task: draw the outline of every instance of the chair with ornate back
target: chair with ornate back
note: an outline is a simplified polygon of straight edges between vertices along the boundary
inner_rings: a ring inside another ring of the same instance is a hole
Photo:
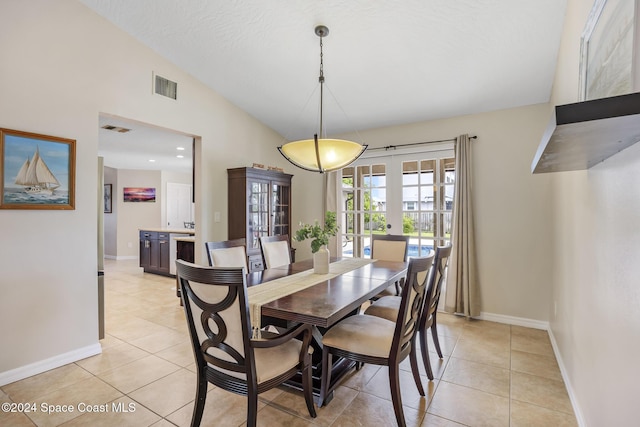
[[[404,426],[405,424],[399,385],[399,365],[409,354],[414,380],[420,395],[425,396],[418,370],[416,352],[412,350],[415,346],[415,340],[426,289],[428,273],[434,258],[433,252],[430,256],[410,259],[405,283],[402,289],[399,314],[394,321],[366,314],[350,316],[337,323],[326,332],[322,339],[322,370],[320,405],[324,403],[325,398],[338,384],[331,384],[331,373],[329,368],[332,356],[342,357],[360,363],[388,366],[392,400],[398,425]]]
[[[407,258],[409,242],[409,236],[397,235],[377,235],[373,234],[371,240],[371,259],[390,261],[406,262]],[[402,283],[397,281],[394,285],[388,287],[373,298],[374,300],[385,296],[396,296],[400,295]]]
[[[205,242],[205,245],[210,266],[221,267],[244,267],[248,271],[246,248],[246,240],[243,238],[231,240],[214,242]]]
[[[309,348],[312,332],[310,325],[301,325],[284,334],[258,339],[251,339],[251,327],[247,297],[246,272],[244,268],[201,267],[178,259],[177,273],[197,368],[197,388],[191,426],[199,426],[202,419],[207,393],[208,383],[237,394],[246,395],[248,400],[247,426],[256,426],[258,394],[273,388],[301,372],[305,401],[311,417],[316,416],[312,393],[311,358]]]
[[[428,328],[431,329],[434,344],[439,357],[443,357],[437,333],[437,308],[447,265],[451,252],[451,244],[444,246],[438,246],[435,251],[435,256],[429,276],[425,300],[420,318],[419,327],[419,339],[423,361],[427,375],[430,380],[434,378],[429,359],[426,332]],[[376,316],[389,320],[393,320],[397,318],[401,301],[399,297],[385,296],[372,303],[365,311],[365,314]]]
[[[289,243],[289,235],[275,235],[273,236],[266,236],[260,237],[259,241],[265,268],[270,268],[289,264],[292,262],[291,255],[291,249]]]

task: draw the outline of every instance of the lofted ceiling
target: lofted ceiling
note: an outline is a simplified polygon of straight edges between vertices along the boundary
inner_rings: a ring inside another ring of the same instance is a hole
[[[319,100],[319,39],[313,31],[318,24],[326,25],[331,33],[324,40],[324,66],[325,84],[324,131],[327,135],[464,115],[547,102],[550,97],[567,0],[322,0],[79,0],[84,4],[210,87],[288,139],[308,138],[317,133]]]

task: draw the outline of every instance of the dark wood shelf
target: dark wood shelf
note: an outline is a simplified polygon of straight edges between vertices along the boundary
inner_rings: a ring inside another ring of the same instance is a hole
[[[532,164],[532,173],[544,173],[588,169],[630,146],[640,141],[640,92],[618,96],[556,106],[554,115],[543,137]]]

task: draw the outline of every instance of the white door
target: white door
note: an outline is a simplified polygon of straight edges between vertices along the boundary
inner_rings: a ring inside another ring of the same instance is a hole
[[[377,234],[410,235],[409,256],[424,256],[437,245],[442,245],[450,240],[454,187],[455,183],[454,156],[452,148],[440,150],[417,153],[386,155],[378,157],[361,158],[350,166],[342,170],[342,196],[340,226],[342,242],[342,256],[370,257],[370,235]]]
[[[191,200],[191,185],[176,183],[167,183],[167,228],[180,229],[185,228],[185,222],[193,222],[193,208]]]

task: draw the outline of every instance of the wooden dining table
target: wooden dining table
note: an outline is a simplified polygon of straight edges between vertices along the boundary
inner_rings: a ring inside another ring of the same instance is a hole
[[[320,389],[322,349],[322,336],[326,330],[347,316],[357,314],[361,306],[383,290],[405,277],[408,263],[374,260],[371,263],[343,273],[262,305],[262,325],[272,325],[286,329],[301,323],[312,325],[314,334],[312,344],[314,351],[312,358],[313,367],[312,371],[314,394],[319,395]],[[312,269],[313,264],[311,259],[269,269],[247,275],[247,287],[257,286],[270,281]],[[334,384],[356,366],[355,362],[334,358],[331,377]],[[288,384],[301,390],[301,378],[296,378]],[[332,398],[331,394],[324,400],[326,405]],[[332,258],[330,262],[336,262],[341,258]]]

